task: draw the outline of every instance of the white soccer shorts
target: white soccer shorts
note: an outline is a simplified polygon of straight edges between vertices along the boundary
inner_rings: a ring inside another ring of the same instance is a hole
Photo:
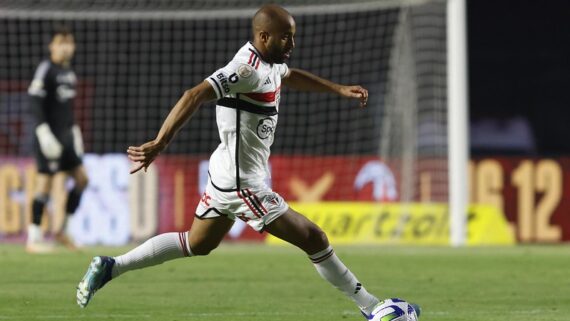
[[[269,224],[287,211],[289,206],[281,196],[277,193],[272,191],[269,187],[251,188],[247,188],[236,191],[222,190],[215,187],[209,179],[208,183],[196,210],[196,216],[201,219],[213,218],[221,216],[225,216],[233,220],[237,217],[245,222],[258,232],[262,232],[265,226]]]

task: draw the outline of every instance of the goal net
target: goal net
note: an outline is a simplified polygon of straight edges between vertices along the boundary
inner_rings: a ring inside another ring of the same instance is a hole
[[[26,170],[32,163],[32,121],[27,90],[35,69],[41,60],[48,57],[47,43],[55,24],[64,24],[72,30],[77,45],[72,66],[79,80],[74,110],[75,118],[82,129],[86,153],[85,163],[92,182],[79,211],[88,216],[108,211],[114,225],[127,224],[130,237],[143,238],[141,234],[187,228],[207,178],[206,168],[209,155],[219,143],[213,103],[204,105],[179,134],[147,175],[129,177],[125,149],[154,138],[171,107],[183,93],[229,61],[238,49],[251,38],[250,18],[263,1],[212,0],[194,1],[170,0],[152,1],[7,0],[0,2],[0,100],[0,162],[3,209],[19,207],[21,218],[6,217],[0,221],[0,229],[18,219],[22,227],[28,218],[32,179]],[[268,183],[289,201],[308,202],[332,201],[397,203],[424,202],[446,202],[448,197],[446,71],[446,38],[445,1],[365,0],[348,2],[331,0],[307,1],[277,1],[292,13],[297,23],[296,47],[288,64],[342,84],[359,84],[369,90],[369,107],[359,110],[357,102],[329,94],[296,92],[285,88],[282,92],[279,120],[271,157],[272,179]],[[7,173],[15,166],[21,175],[17,180]],[[97,201],[86,199],[101,194]],[[91,238],[84,243],[96,243]]]

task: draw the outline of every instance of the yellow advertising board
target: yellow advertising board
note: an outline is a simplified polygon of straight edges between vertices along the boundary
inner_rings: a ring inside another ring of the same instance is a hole
[[[345,244],[391,244],[414,245],[449,245],[449,228],[448,207],[444,204],[387,204],[352,202],[321,202],[319,203],[290,203],[291,207],[304,215],[321,227],[327,234],[331,243],[336,245]],[[515,237],[512,229],[502,213],[494,207],[482,205],[471,205],[467,214],[468,223],[468,230],[467,245],[510,245],[515,244]],[[269,235],[265,242],[272,244],[279,244],[283,241]]]

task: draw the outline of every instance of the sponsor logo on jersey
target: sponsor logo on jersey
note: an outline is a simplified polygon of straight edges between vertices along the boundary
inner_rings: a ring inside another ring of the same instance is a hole
[[[272,83],[270,78],[269,77],[265,80],[264,85],[272,84],[270,83]]]
[[[268,117],[260,120],[257,127],[257,133],[258,137],[262,139],[266,139],[272,135],[274,134],[276,122],[273,119]]]
[[[60,84],[64,84],[75,85],[75,84],[77,81],[75,74],[72,72],[68,72],[64,73],[58,74],[56,78],[58,83]]]
[[[76,96],[76,92],[74,88],[71,88],[67,85],[59,85],[56,90],[57,94],[57,98],[59,102],[64,102],[73,98]]]
[[[220,72],[216,76],[220,85],[221,85],[223,89],[225,94],[229,93],[230,91],[228,80],[224,74]]]

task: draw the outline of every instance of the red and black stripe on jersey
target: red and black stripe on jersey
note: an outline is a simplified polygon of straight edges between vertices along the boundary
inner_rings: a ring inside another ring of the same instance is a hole
[[[234,109],[246,111],[247,112],[269,116],[277,115],[278,114],[276,106],[262,106],[258,105],[236,98],[225,97],[217,101],[217,105]]]
[[[243,95],[249,98],[257,101],[261,103],[270,103],[275,102],[276,97],[277,95],[280,91],[281,86],[279,86],[279,87],[275,89],[275,91],[259,93],[255,92],[249,93],[244,93]]]
[[[225,97],[218,100],[217,105],[226,107],[231,108],[238,108],[251,113],[267,115],[268,116],[272,116],[277,114],[277,109],[274,105],[268,106],[264,105],[260,105],[237,98]],[[250,93],[246,93],[240,94],[259,103],[274,103],[277,95],[280,90],[280,85],[275,91],[259,93],[254,92]]]

